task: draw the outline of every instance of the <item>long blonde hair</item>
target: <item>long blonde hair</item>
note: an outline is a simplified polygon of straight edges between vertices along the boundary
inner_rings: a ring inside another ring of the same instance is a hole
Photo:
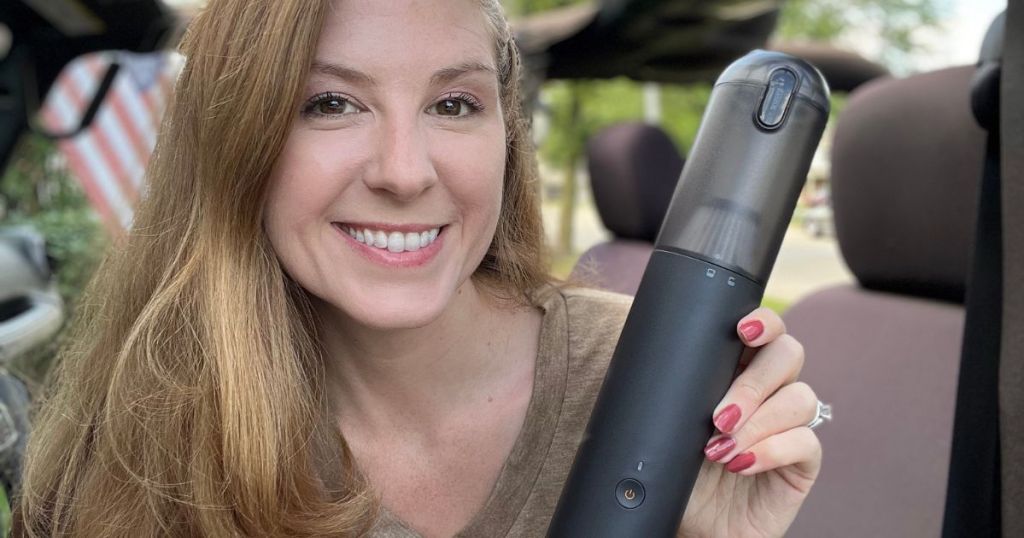
[[[32,433],[18,510],[23,536],[331,536],[364,534],[374,521],[377,505],[334,423],[325,392],[317,322],[306,293],[282,271],[262,228],[262,213],[270,171],[288,135],[330,1],[213,0],[192,23],[180,47],[186,59],[147,174],[148,192],[125,243],[109,253],[87,290]],[[497,294],[521,302],[547,278],[531,141],[519,101],[520,60],[497,0],[478,0],[493,26],[508,144],[502,213],[492,245],[473,278]]]

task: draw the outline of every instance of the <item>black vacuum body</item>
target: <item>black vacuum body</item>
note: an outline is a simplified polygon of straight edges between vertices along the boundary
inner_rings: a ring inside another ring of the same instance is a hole
[[[744,346],[735,331],[739,320],[760,305],[766,284],[829,114],[829,89],[819,72],[805,61],[779,53],[754,51],[730,65],[716,81],[702,122],[626,322],[548,532],[550,538],[674,537],[704,459],[703,447],[714,432],[711,413],[727,392]]]

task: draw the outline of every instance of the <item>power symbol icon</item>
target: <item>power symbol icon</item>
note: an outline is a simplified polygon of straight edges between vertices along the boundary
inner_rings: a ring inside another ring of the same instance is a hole
[[[618,502],[623,508],[632,509],[639,507],[644,502],[645,494],[644,486],[638,481],[634,479],[624,479],[617,484],[616,491],[616,498]]]

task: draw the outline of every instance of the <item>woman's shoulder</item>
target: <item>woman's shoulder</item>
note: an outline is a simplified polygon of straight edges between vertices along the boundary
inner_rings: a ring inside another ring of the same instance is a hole
[[[551,327],[559,340],[565,341],[568,346],[569,362],[606,362],[614,348],[634,298],[630,296],[592,288],[568,286],[558,286],[547,290],[543,302],[543,307],[548,313],[545,318],[559,327]]]
[[[585,320],[589,323],[595,323],[601,325],[609,324],[612,328],[620,328],[633,302],[633,297],[618,293],[593,288],[577,287],[568,287],[560,290],[566,302],[567,313],[570,320]]]
[[[569,310],[569,315],[581,315],[623,312],[627,312],[633,300],[632,296],[595,288],[563,283],[545,285],[532,293],[533,302],[546,310],[558,304]]]

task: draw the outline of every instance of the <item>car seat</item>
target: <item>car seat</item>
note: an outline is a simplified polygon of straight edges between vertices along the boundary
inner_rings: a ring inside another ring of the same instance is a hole
[[[571,281],[631,295],[635,294],[653,248],[653,244],[684,166],[684,158],[665,132],[658,127],[641,123],[622,123],[604,129],[588,140],[586,151],[593,198],[602,223],[615,236],[610,240],[593,246],[581,255],[570,276]]]
[[[985,151],[985,133],[976,125],[969,106],[969,84],[975,68],[967,65],[899,79],[874,80],[853,93],[837,124],[832,155],[832,187],[836,232],[842,255],[859,282],[824,289],[799,301],[783,315],[789,332],[804,344],[807,360],[801,378],[811,385],[823,401],[834,404],[836,420],[817,430],[824,449],[821,475],[787,535],[793,537],[936,537],[942,532],[963,329],[965,286],[973,244],[978,192]]]

